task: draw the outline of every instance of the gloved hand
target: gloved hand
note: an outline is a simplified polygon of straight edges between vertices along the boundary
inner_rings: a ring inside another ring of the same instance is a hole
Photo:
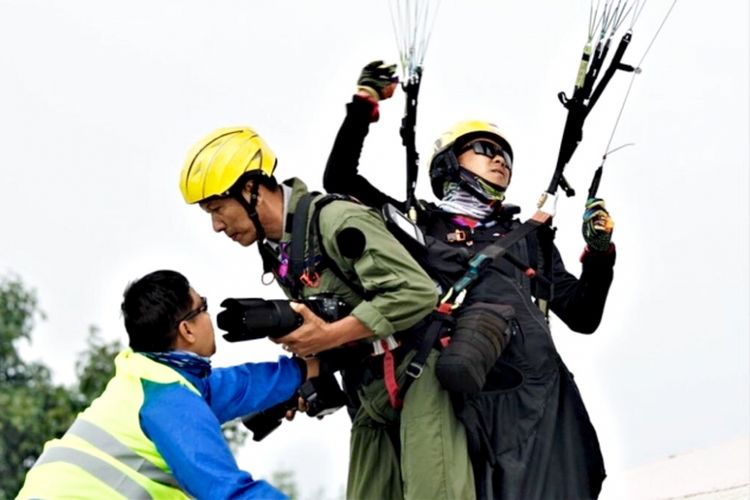
[[[606,209],[604,200],[599,198],[589,198],[586,203],[583,218],[582,231],[584,239],[590,249],[598,251],[606,251],[609,247],[614,226],[614,222]]]
[[[386,99],[392,96],[399,78],[395,75],[397,64],[387,65],[381,60],[377,60],[370,63],[363,68],[361,73],[357,82],[357,89],[365,91],[374,98],[379,99]]]

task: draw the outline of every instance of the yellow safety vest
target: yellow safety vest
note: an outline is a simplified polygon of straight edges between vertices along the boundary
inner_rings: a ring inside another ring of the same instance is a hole
[[[180,488],[166,463],[154,445],[142,431],[139,422],[139,412],[144,400],[141,379],[164,384],[177,383],[200,395],[199,391],[175,370],[128,349],[119,354],[115,359],[116,373],[101,396],[79,415],[63,437],[47,442],[42,453],[26,477],[24,485],[18,495],[18,499],[45,499],[67,497],[98,499],[111,498],[142,499],[178,499],[188,498]]]

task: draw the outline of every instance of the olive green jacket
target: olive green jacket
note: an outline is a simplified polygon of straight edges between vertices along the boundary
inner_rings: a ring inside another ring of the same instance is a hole
[[[381,216],[377,211],[357,203],[337,199],[324,206],[319,214],[320,241],[326,254],[350,282],[359,285],[372,296],[368,301],[353,290],[330,269],[326,267],[320,274],[319,287],[302,287],[302,297],[325,293],[334,293],[354,307],[352,314],[380,338],[408,329],[422,319],[435,307],[437,300],[436,286],[408,252],[387,229]],[[343,255],[336,238],[343,231],[352,228],[364,234],[364,248],[360,255],[350,258]],[[306,185],[299,179],[293,178],[283,183],[292,188],[290,200],[285,200],[286,212],[283,220],[290,221],[288,214],[293,214],[301,197],[308,192]],[[291,223],[286,223],[281,243],[289,243],[291,239]],[[291,290],[280,281],[283,291],[292,299]],[[315,200],[309,211],[308,225],[313,216]],[[305,250],[310,242],[305,242]]]

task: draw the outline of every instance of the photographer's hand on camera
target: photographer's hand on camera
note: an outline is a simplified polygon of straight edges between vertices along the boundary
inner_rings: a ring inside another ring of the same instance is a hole
[[[291,303],[291,307],[303,317],[303,324],[293,331],[285,336],[271,340],[282,345],[285,350],[304,358],[340,346],[349,342],[366,338],[372,336],[372,332],[355,317],[350,315],[334,322],[328,323],[316,315],[306,306],[300,303]]]
[[[320,363],[318,359],[313,357],[309,357],[304,359],[306,366],[306,380],[320,376]],[[298,400],[298,406],[294,409],[289,409],[286,413],[285,418],[289,421],[293,420],[295,415],[298,412],[304,412],[308,409],[304,399],[300,397]]]

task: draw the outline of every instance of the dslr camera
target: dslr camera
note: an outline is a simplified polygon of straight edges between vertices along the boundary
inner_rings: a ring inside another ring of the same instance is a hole
[[[302,384],[295,395],[288,400],[265,410],[253,413],[243,418],[243,423],[253,434],[253,440],[260,441],[280,425],[287,411],[297,408],[297,402],[300,397],[305,400],[308,416],[322,417],[332,413],[348,403],[347,397],[339,385],[334,375],[341,355],[339,349],[318,353],[321,367],[319,376],[310,378]],[[227,341],[234,342],[259,339],[264,337],[277,338],[287,335],[303,324],[303,318],[292,309],[288,300],[268,300],[257,298],[227,298],[220,304],[223,309],[217,316],[217,326],[228,333],[222,335]],[[319,294],[300,301],[326,322],[333,322],[346,316],[351,312],[351,308],[346,302],[331,294]]]

